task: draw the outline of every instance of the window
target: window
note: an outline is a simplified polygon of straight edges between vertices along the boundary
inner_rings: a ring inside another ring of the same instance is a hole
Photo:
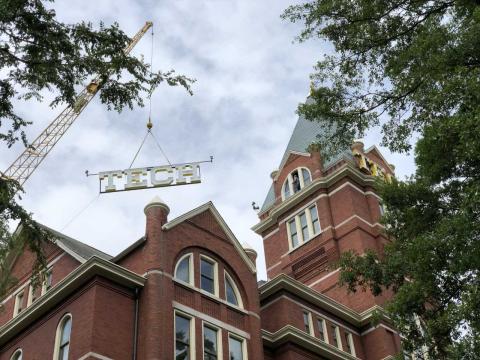
[[[379,202],[379,208],[380,216],[384,216],[385,214],[386,208],[385,210],[385,205],[381,202]]]
[[[302,168],[301,171],[302,171],[302,175],[304,186],[307,186],[309,183],[310,185],[311,179],[310,173],[306,168]]]
[[[326,322],[324,319],[320,318],[318,318],[317,321],[319,336],[320,340],[325,341],[328,343],[327,330],[326,326]]]
[[[203,330],[203,341],[204,351],[203,360],[216,360],[220,357],[218,355],[219,353],[219,348],[218,344],[219,332],[216,328],[211,327],[207,325],[204,325]]]
[[[36,299],[37,297],[37,288],[30,284],[29,288],[29,292],[27,302],[27,306],[31,305]]]
[[[201,257],[201,267],[200,271],[201,275],[201,289],[202,289],[212,294],[216,295],[218,294],[217,287],[216,275],[217,271],[217,264],[213,261],[204,257]]]
[[[52,271],[50,268],[45,274],[44,281],[42,285],[42,289],[41,293],[42,295],[46,293],[52,286]]]
[[[236,306],[243,307],[242,299],[238,290],[238,288],[233,280],[229,274],[225,272],[225,293],[227,303],[231,304]]]
[[[353,337],[351,333],[345,332],[345,337],[346,351],[351,354],[351,355],[356,356],[356,354],[354,346]]]
[[[309,210],[314,234],[318,234],[320,231],[320,223],[318,218],[318,214],[316,206],[315,205],[311,207],[310,206]]]
[[[320,233],[321,229],[316,205],[312,205],[304,211],[298,214],[292,219],[288,223],[287,230],[290,241],[290,248],[293,249],[297,247],[303,243],[309,240]]]
[[[16,294],[15,299],[14,311],[13,315],[14,317],[18,315],[23,309],[24,304],[24,289],[21,290],[21,291]]]
[[[13,354],[10,359],[11,360],[22,360],[23,358],[23,354],[21,349],[17,349]]]
[[[283,194],[284,198],[288,198],[290,195],[290,183],[287,177],[287,181],[286,179],[283,189]]]
[[[292,248],[296,248],[299,244],[299,242],[296,227],[296,222],[294,218],[293,220],[289,221],[288,226],[290,232],[290,236],[291,244]]]
[[[175,279],[191,284],[193,283],[193,276],[192,269],[193,271],[192,260],[192,254],[187,254],[180,258],[175,268]]]
[[[190,318],[177,314],[175,314],[175,360],[189,360],[191,357],[191,349],[192,321]]]
[[[304,325],[305,332],[313,336],[312,320],[311,313],[309,312],[304,311],[303,313],[303,317]]]
[[[288,175],[282,187],[282,200],[284,200],[296,193],[302,189],[306,186],[311,183],[311,176],[310,171],[306,168],[297,168]]]
[[[70,339],[72,323],[72,318],[70,314],[66,314],[60,321],[57,330],[55,343],[54,360],[68,360],[69,355]]]
[[[230,335],[229,338],[229,359],[227,360],[245,360],[247,359],[246,350],[246,344],[244,339],[239,338],[235,336]]]
[[[333,345],[341,350],[342,350],[342,346],[340,336],[340,331],[338,326],[334,325],[331,326],[332,332]]]

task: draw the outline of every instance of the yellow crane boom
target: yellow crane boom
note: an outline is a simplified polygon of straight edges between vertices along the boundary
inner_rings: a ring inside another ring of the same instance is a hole
[[[16,180],[22,186],[26,181],[45,158],[55,145],[75,121],[83,110],[96,94],[103,80],[99,77],[97,77],[78,94],[77,99],[73,106],[67,106],[30,145],[10,166],[4,173],[5,177]],[[124,48],[124,52],[127,56],[143,36],[153,24],[152,22],[146,22],[144,26],[140,29],[129,44]]]

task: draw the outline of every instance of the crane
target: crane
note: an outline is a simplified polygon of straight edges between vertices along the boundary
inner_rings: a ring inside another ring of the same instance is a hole
[[[15,180],[21,185],[28,179],[74,122],[99,90],[99,88],[106,79],[97,75],[78,95],[74,104],[67,106],[27,148],[20,155],[9,167],[3,174],[4,177]],[[144,26],[138,31],[127,46],[123,50],[127,56],[143,36],[150,28],[154,24],[151,22],[146,22]]]

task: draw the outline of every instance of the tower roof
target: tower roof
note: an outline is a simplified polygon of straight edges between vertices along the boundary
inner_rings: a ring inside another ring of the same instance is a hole
[[[281,170],[288,158],[291,152],[304,153],[308,152],[307,148],[313,143],[318,142],[319,138],[327,136],[331,134],[331,129],[327,126],[317,121],[308,121],[302,114],[298,119],[289,141],[283,155],[278,169]],[[351,158],[352,156],[350,150],[343,150],[332,156],[326,161],[323,162],[323,168],[327,167],[345,156]],[[275,201],[275,196],[273,183],[272,183],[260,211],[262,212],[271,206]]]

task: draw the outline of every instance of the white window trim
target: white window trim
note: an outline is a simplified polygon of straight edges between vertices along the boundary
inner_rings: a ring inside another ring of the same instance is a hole
[[[309,329],[309,335],[315,337],[315,333],[314,331],[312,314],[311,312],[305,309],[302,309],[302,320],[304,321],[303,315],[306,314],[307,314]],[[305,324],[304,325],[305,327]]]
[[[219,360],[223,359],[222,336],[222,328],[219,327],[214,325],[209,322],[202,320],[202,359],[204,359],[204,353],[205,355],[204,346],[204,327],[206,326],[216,330],[217,332],[217,359]]]
[[[27,303],[27,307],[31,305],[33,302],[33,296],[34,288],[31,283],[30,283],[29,287]]]
[[[15,301],[14,308],[13,317],[16,317],[20,312],[24,310],[23,306],[24,300],[24,296],[25,288],[24,286],[21,290],[16,293],[15,297]]]
[[[324,337],[325,338],[320,340],[324,342],[325,342],[328,344],[329,344],[329,340],[327,327],[326,320],[322,317],[317,317],[317,325],[318,325],[320,321],[322,324],[322,326]]]
[[[45,277],[43,283],[42,281],[41,296],[42,296],[50,289],[47,289],[47,283],[48,275],[52,276],[52,268],[50,268],[45,271]],[[51,286],[53,286],[52,284]]]
[[[288,239],[289,247],[289,251],[292,251],[300,247],[321,233],[322,231],[318,209],[317,204],[315,203],[302,210],[294,216],[290,218],[285,222],[287,230]],[[319,232],[315,234],[310,210],[313,206],[316,208],[319,225]],[[298,246],[294,247],[292,242],[292,238],[290,228],[290,223],[292,220],[295,221],[296,228],[298,241]],[[301,225],[300,216],[305,214],[306,218],[307,225],[309,238],[304,240]]]
[[[350,347],[351,351],[351,355],[355,357],[356,357],[356,353],[353,339],[353,335],[351,333],[347,332],[345,332],[346,334],[346,340],[348,343]]]
[[[70,318],[71,324],[71,329],[69,341],[70,345],[71,343],[71,335],[73,328],[73,318],[71,313],[65,313],[59,321],[57,325],[56,333],[55,338],[55,343],[54,347],[53,360],[58,360],[59,356],[60,346],[61,337],[61,333],[63,325],[67,318]],[[69,346],[69,356],[70,354],[71,346]]]
[[[175,319],[177,315],[182,316],[180,317],[188,318],[190,321],[190,330],[189,328],[190,334],[190,358],[191,360],[195,360],[196,358],[196,353],[195,330],[195,317],[185,312],[175,309],[174,310],[174,346],[173,359],[175,359],[176,343],[176,323]],[[203,327],[202,329],[202,341],[203,339]]]
[[[247,340],[244,338],[234,333],[229,332],[228,335],[228,358],[230,358],[230,351],[229,346],[230,348],[230,338],[232,338],[242,343],[242,351],[243,359],[241,360],[248,360]]]
[[[199,279],[200,279],[199,287],[201,291],[207,293],[216,297],[219,297],[219,285],[218,268],[218,264],[215,260],[208,256],[201,254],[200,257],[200,262],[199,267],[200,275]],[[204,259],[214,265],[214,294],[213,294],[201,288],[201,274],[202,276],[201,269],[201,260]]]
[[[291,197],[297,193],[294,192],[293,183],[293,178],[292,173],[296,171],[297,171],[300,183],[300,192],[305,186],[304,180],[303,178],[302,169],[306,169],[309,174],[310,178],[310,184],[312,181],[312,177],[311,173],[309,169],[305,167],[298,167],[294,169],[287,175],[287,176],[282,185],[281,190],[281,195],[282,201],[285,201],[286,199],[284,191],[285,183],[288,181],[290,193],[289,197]]]
[[[225,296],[225,300],[229,305],[243,309],[244,307],[242,298],[239,290],[237,285],[232,276],[229,275],[227,271],[224,271],[224,278]],[[231,284],[237,299],[238,303],[238,305],[232,304],[228,302],[227,297],[226,289],[227,285],[227,279],[229,280],[230,284]]]
[[[177,262],[174,269],[174,279],[179,282],[181,283],[185,283],[190,285],[194,285],[194,270],[193,257],[193,253],[188,253],[180,257],[180,258]],[[177,269],[179,265],[186,257],[189,257],[189,282],[186,282],[176,277]]]
[[[333,325],[331,326],[335,328],[334,329],[336,336],[338,345],[338,349],[342,351],[343,351],[342,339],[341,337],[340,330],[339,326],[335,325]],[[332,345],[336,346],[333,344],[332,344]]]
[[[20,359],[23,359],[23,350],[20,348],[19,348],[15,350],[12,355],[11,354],[10,360],[13,360],[17,358],[15,357],[19,354],[21,355]]]

